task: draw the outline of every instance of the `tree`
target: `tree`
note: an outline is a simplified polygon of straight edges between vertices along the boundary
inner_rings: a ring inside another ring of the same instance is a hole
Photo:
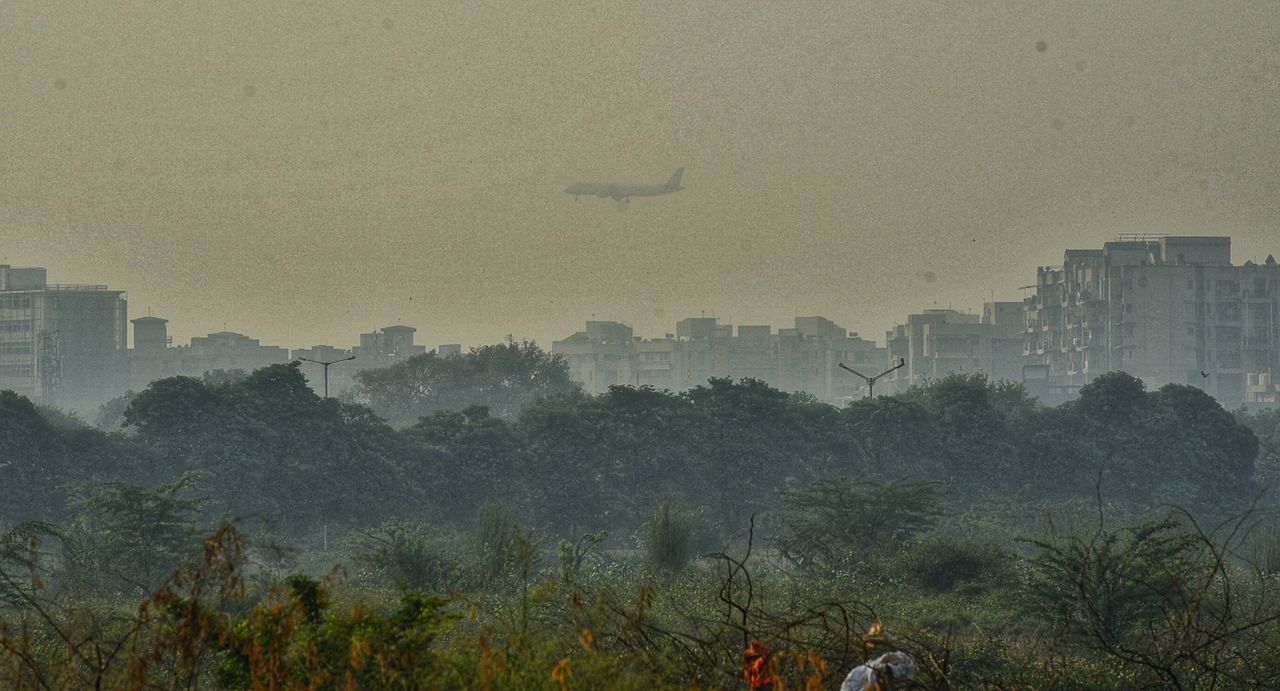
[[[154,487],[149,487],[119,482],[79,489],[71,502],[76,514],[72,524],[75,547],[70,550],[69,560],[73,569],[94,588],[105,588],[111,583],[129,590],[136,596],[147,593],[170,575],[198,544],[198,512],[204,500],[189,495],[199,476],[187,472],[173,482]]]
[[[113,439],[97,430],[56,417],[62,422],[52,422],[46,411],[26,398],[11,391],[0,391],[0,521],[61,520],[68,487],[111,477],[120,478],[133,472],[130,460],[143,457],[127,441]]]
[[[849,452],[840,436],[829,431],[838,427],[839,413],[835,408],[775,389],[755,379],[711,378],[706,384],[689,390],[681,396],[690,403],[690,414],[685,426],[696,466],[692,469],[690,490],[711,506],[725,528],[735,531],[746,525],[751,514],[767,510],[772,504],[772,492],[783,484],[808,482],[821,477],[848,472]]]
[[[570,380],[567,364],[561,356],[548,353],[531,341],[510,342],[474,348],[468,354],[442,357],[430,352],[385,368],[365,370],[356,375],[355,399],[368,405],[380,415],[397,422],[410,421],[440,410],[460,410],[472,405],[486,405],[495,416],[512,417],[527,404],[541,397],[574,392],[579,388]]]
[[[432,508],[443,518],[453,521],[466,521],[479,504],[488,501],[501,502],[508,506],[535,506],[541,497],[546,478],[531,477],[526,471],[528,460],[527,443],[514,423],[502,418],[492,417],[485,406],[473,405],[460,412],[440,411],[420,419],[418,423],[404,432],[404,436],[413,441],[421,453],[416,471],[425,481],[434,500]]]
[[[1077,536],[1032,542],[1037,551],[1027,564],[1024,605],[1066,643],[1077,643],[1118,663],[1141,671],[1154,679],[1143,688],[1273,688],[1277,674],[1272,663],[1280,653],[1275,637],[1262,632],[1275,631],[1280,615],[1273,601],[1274,585],[1267,582],[1268,575],[1237,568],[1233,555],[1239,552],[1253,513],[1249,510],[1206,531],[1186,513],[1120,530],[1099,526],[1090,537]]]
[[[261,512],[296,529],[319,529],[313,524],[340,516],[348,520],[381,520],[420,497],[414,477],[408,476],[409,444],[364,407],[321,399],[308,387],[297,363],[264,367],[241,379],[213,386],[192,378],[177,377],[154,382],[136,397],[126,412],[126,424],[137,431],[136,442],[169,461],[172,469],[203,471],[210,494],[220,500],[219,510],[235,516]]]
[[[690,542],[692,531],[692,515],[678,507],[672,507],[670,503],[664,502],[652,515],[647,526],[645,545],[648,563],[653,568],[672,573],[682,571],[689,560]]]
[[[1079,398],[1072,404],[1075,410],[1094,421],[1107,426],[1118,426],[1128,423],[1145,410],[1147,401],[1145,387],[1142,381],[1122,371],[1116,371],[1103,374],[1081,388]]]
[[[902,396],[884,396],[851,402],[843,412],[843,417],[858,445],[867,458],[866,467],[857,469],[870,478],[880,480],[906,479],[919,480],[943,477],[945,472],[944,456],[946,452],[942,427],[934,414],[915,398]]]
[[[1213,398],[1201,389],[1191,386],[1168,384],[1153,394],[1155,404],[1169,410],[1173,423],[1167,431],[1174,436],[1185,455],[1193,456],[1186,470],[1217,486],[1235,490],[1248,483],[1254,472],[1254,463],[1259,451],[1259,440],[1252,430],[1238,421]]]
[[[93,424],[98,428],[105,431],[117,429],[123,426],[125,422],[125,412],[138,393],[130,390],[100,405]]]

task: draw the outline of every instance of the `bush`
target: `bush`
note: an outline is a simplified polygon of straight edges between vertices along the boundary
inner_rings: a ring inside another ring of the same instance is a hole
[[[472,535],[473,556],[477,575],[483,584],[492,585],[510,573],[516,561],[516,542],[521,533],[521,529],[504,505],[494,502],[488,502],[481,509],[477,524]]]
[[[457,561],[448,555],[446,551],[433,544],[425,527],[391,522],[361,533],[362,550],[356,559],[405,590],[444,592],[460,587],[462,578],[462,570]]]
[[[663,503],[651,517],[647,527],[647,538],[645,543],[648,562],[654,568],[673,573],[682,570],[689,560],[689,549],[692,530],[692,520],[690,514],[677,508],[672,508],[669,503]]]
[[[1012,555],[995,544],[977,540],[954,540],[939,538],[929,538],[910,547],[890,562],[894,571],[902,575],[909,582],[923,589],[940,593],[950,592],[957,589],[967,592],[978,592],[1003,585],[1011,573]]]
[[[851,564],[865,563],[873,557],[884,557],[896,554],[915,537],[931,527],[942,514],[939,504],[937,483],[880,484],[830,480],[813,483],[805,487],[783,491],[778,521],[780,530],[774,541],[784,558],[799,567],[826,571]]]

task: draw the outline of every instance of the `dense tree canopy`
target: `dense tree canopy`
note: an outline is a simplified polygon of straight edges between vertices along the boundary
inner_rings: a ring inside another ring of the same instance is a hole
[[[122,430],[109,433],[71,425],[53,426],[28,400],[8,392],[0,395],[0,521],[58,517],[76,487],[118,480],[163,484],[194,470],[209,513],[219,515],[263,514],[291,531],[313,531],[318,523],[375,521],[404,515],[465,524],[487,500],[501,502],[529,524],[566,534],[606,529],[636,529],[661,502],[676,501],[699,512],[711,531],[740,531],[750,516],[775,509],[781,491],[831,479],[855,483],[940,482],[939,499],[952,511],[1014,496],[1030,502],[1094,498],[1100,487],[1106,499],[1139,508],[1175,504],[1195,510],[1224,510],[1255,493],[1259,440],[1243,421],[1265,428],[1266,416],[1233,417],[1199,389],[1171,385],[1150,393],[1127,374],[1107,374],[1085,388],[1079,401],[1052,409],[1038,405],[1014,385],[990,383],[980,376],[954,376],[900,395],[855,402],[842,410],[750,380],[715,379],[682,394],[620,386],[598,396],[585,396],[564,384],[563,364],[526,343],[475,350],[468,358],[422,358],[366,377],[364,387],[386,405],[417,376],[434,394],[404,405],[431,409],[414,424],[395,429],[360,405],[320,399],[308,388],[296,365],[273,366],[218,382],[179,377],[158,381],[128,401]],[[468,402],[449,410],[448,400]],[[474,400],[500,403],[498,410]]]
[[[178,377],[157,381],[136,396],[125,413],[125,428],[136,432],[138,442],[159,459],[166,479],[194,469],[205,474],[205,489],[229,515],[261,513],[299,529],[308,524],[330,520],[373,518],[392,511],[397,504],[416,499],[415,478],[407,476],[407,446],[401,438],[366,408],[319,398],[308,386],[296,363],[261,368],[247,377],[212,385],[192,378]]]
[[[547,353],[533,342],[510,342],[479,347],[464,355],[439,356],[434,353],[427,353],[386,368],[365,370],[357,374],[357,386],[354,392],[355,399],[370,406],[376,413],[392,421],[411,421],[440,410],[459,410],[474,405],[487,406],[493,415],[508,417],[514,415],[525,405],[538,398],[577,391],[576,385],[570,380],[567,365],[560,356]]]

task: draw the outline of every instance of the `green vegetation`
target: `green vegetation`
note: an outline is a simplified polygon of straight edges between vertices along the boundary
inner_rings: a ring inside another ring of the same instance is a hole
[[[1122,373],[1099,377],[1074,403],[1050,410],[1026,398],[1019,387],[967,376],[838,409],[752,381],[713,380],[684,394],[618,387],[594,397],[561,387],[495,384],[530,362],[540,363],[536,381],[559,382],[564,364],[514,342],[483,353],[416,363],[420,398],[392,403],[409,371],[365,377],[363,396],[397,424],[358,404],[316,398],[293,365],[233,376],[160,381],[103,411],[100,430],[0,391],[0,688],[450,689],[742,688],[744,651],[756,640],[772,651],[767,667],[790,688],[834,688],[852,666],[888,650],[905,650],[919,663],[919,682],[930,688],[1265,688],[1280,685],[1280,545],[1275,484],[1280,478],[1280,413],[1229,414],[1196,388],[1171,386],[1152,392]]]
[[[574,393],[577,389],[561,359],[544,351],[534,343],[510,340],[506,343],[479,347],[464,356],[439,356],[434,353],[423,354],[389,367],[362,371],[356,375],[358,385],[353,394],[354,399],[365,403],[381,416],[393,421],[411,421],[441,410],[459,410],[474,405],[482,405],[500,415],[514,415],[525,405],[542,396]]]
[[[656,569],[674,573],[682,571],[688,565],[692,527],[692,517],[685,512],[664,502],[651,516],[647,528],[645,546],[648,564]]]

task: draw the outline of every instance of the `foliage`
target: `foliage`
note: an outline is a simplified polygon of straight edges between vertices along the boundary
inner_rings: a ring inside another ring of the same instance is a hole
[[[593,554],[608,536],[608,531],[599,531],[595,533],[588,533],[581,536],[575,541],[560,539],[558,556],[560,567],[560,577],[567,583],[571,583],[577,578],[589,556]]]
[[[519,543],[524,534],[508,510],[500,504],[491,501],[482,507],[472,538],[472,553],[479,580],[486,585],[493,585],[511,573],[517,561]]]
[[[0,519],[62,520],[69,487],[114,481],[141,483],[187,471],[202,472],[210,518],[263,514],[285,535],[316,534],[320,524],[374,525],[393,518],[424,519],[464,527],[485,501],[500,501],[526,521],[563,537],[606,529],[622,534],[641,529],[653,506],[669,498],[696,497],[696,509],[708,518],[700,539],[724,538],[741,530],[750,515],[772,511],[779,491],[839,476],[878,483],[938,481],[946,485],[945,507],[956,513],[1014,496],[1029,504],[1095,498],[1100,484],[1106,500],[1139,510],[1172,503],[1218,517],[1240,508],[1240,500],[1279,477],[1266,415],[1232,416],[1197,389],[1170,386],[1151,393],[1119,373],[1100,380],[1078,402],[1052,409],[1035,405],[1020,388],[974,376],[952,376],[904,395],[857,401],[842,411],[747,380],[715,379],[679,395],[647,388],[614,387],[601,396],[557,395],[526,402],[516,417],[481,404],[430,414],[408,427],[392,428],[364,407],[316,397],[294,365],[278,365],[218,384],[178,377],[155,382],[131,401],[125,412],[126,435],[51,426],[25,399],[10,393],[0,403]]]
[[[1251,535],[1246,543],[1246,558],[1251,565],[1263,574],[1270,575],[1280,575],[1280,525],[1273,525],[1257,531]]]
[[[259,512],[298,532],[343,516],[365,521],[389,518],[387,508],[413,496],[413,481],[407,474],[408,452],[406,443],[366,409],[319,398],[307,385],[297,363],[261,368],[247,377],[220,384],[207,384],[193,378],[177,377],[154,382],[134,399],[125,412],[125,425],[137,431],[135,442],[183,470],[200,470],[207,493],[222,499],[221,515],[240,516]],[[351,501],[352,497],[381,497],[377,502]]]
[[[360,551],[355,558],[405,591],[421,591],[439,593],[446,593],[462,586],[462,567],[446,549],[432,541],[429,528],[424,525],[393,521],[360,532]]]
[[[246,379],[250,376],[250,372],[237,368],[230,369],[216,369],[207,371],[202,374],[200,378],[201,382],[207,386],[216,386],[238,382]]]
[[[909,583],[932,592],[943,593],[959,590],[972,594],[994,585],[1006,583],[1013,574],[1014,557],[1010,552],[997,544],[980,540],[931,537],[910,545],[896,558],[889,561],[892,576],[901,577]]]
[[[678,572],[684,569],[689,559],[690,540],[692,532],[692,516],[687,512],[664,502],[650,517],[646,532],[645,546],[648,562],[653,568],[672,573]]]
[[[1280,675],[1273,662],[1280,653],[1280,641],[1253,634],[1280,625],[1280,611],[1271,597],[1265,576],[1259,581],[1231,565],[1229,554],[1239,549],[1239,540],[1251,514],[1247,512],[1205,532],[1187,515],[1118,530],[1101,527],[1091,536],[1032,542],[1039,550],[1030,562],[1025,601],[1030,612],[1046,623],[1054,634],[1150,675],[1168,688],[1262,688],[1275,684]]]
[[[103,431],[109,431],[121,428],[124,423],[125,412],[136,396],[136,392],[130,390],[102,404],[99,408],[94,421],[94,426]]]
[[[51,422],[48,412],[35,405],[28,399],[9,391],[0,391],[0,521],[23,522],[35,520],[56,521],[64,518],[68,487],[109,478],[118,479],[130,476],[130,457],[149,460],[125,441],[116,441],[80,423]]]
[[[1138,635],[1163,614],[1167,598],[1185,592],[1205,556],[1198,541],[1173,521],[1166,520],[1122,530],[1104,530],[1088,538],[1072,537],[1059,542],[1037,541],[1032,543],[1040,550],[1030,563],[1032,583],[1028,592],[1031,609],[1042,618],[1055,623],[1062,632],[1081,637],[1094,637],[1107,646],[1118,646],[1131,635]]]
[[[776,547],[787,560],[801,568],[825,570],[864,563],[875,557],[894,554],[905,548],[909,541],[932,526],[942,514],[939,504],[939,487],[937,483],[896,483],[884,485],[836,480],[829,480],[783,491],[776,521],[777,525]]]
[[[199,478],[197,474],[188,473],[169,483],[152,488],[125,483],[116,483],[80,488],[72,498],[71,504],[75,512],[71,525],[71,544],[65,556],[68,565],[89,588],[119,588],[138,596],[149,592],[168,576],[178,561],[190,552],[197,543],[198,523],[195,519],[204,500],[190,495]]]
[[[315,397],[295,366],[279,365],[242,376],[162,379],[128,402],[124,433],[56,423],[24,397],[0,392],[0,523],[17,526],[0,543],[0,687],[329,688],[617,688],[730,687],[742,681],[742,652],[755,640],[771,650],[766,667],[789,685],[836,685],[851,666],[887,649],[906,650],[921,664],[920,684],[934,688],[1268,688],[1280,681],[1280,629],[1271,532],[1245,530],[1271,514],[1226,520],[1279,478],[1280,414],[1228,413],[1197,389],[1170,386],[1151,392],[1121,373],[1098,379],[1076,403],[1050,409],[1037,404],[1020,388],[974,376],[949,377],[903,395],[858,401],[841,410],[749,380],[714,379],[683,394],[621,386],[595,397],[565,391],[504,408],[476,398],[393,428],[366,407]],[[201,543],[194,536],[223,518],[261,513],[272,531],[246,541],[226,524]],[[1012,543],[1046,523],[1078,536]],[[336,546],[313,550],[322,526]],[[1097,528],[1097,506],[1119,524]],[[605,534],[637,536],[632,550]],[[680,577],[654,578],[660,563]],[[1166,502],[1190,509],[1167,518]]]
[[[569,378],[567,365],[561,356],[548,353],[530,341],[509,341],[504,344],[488,345],[473,349],[465,355],[438,356],[434,353],[423,354],[385,368],[365,370],[356,375],[355,399],[366,403],[380,415],[394,421],[409,421],[442,410],[459,410],[475,405],[485,406],[498,416],[507,417],[515,415],[525,405],[539,398],[574,392],[578,389]]]
[[[75,412],[66,411],[51,405],[40,404],[35,406],[39,414],[48,424],[57,429],[65,431],[73,431],[85,428],[88,424]]]

